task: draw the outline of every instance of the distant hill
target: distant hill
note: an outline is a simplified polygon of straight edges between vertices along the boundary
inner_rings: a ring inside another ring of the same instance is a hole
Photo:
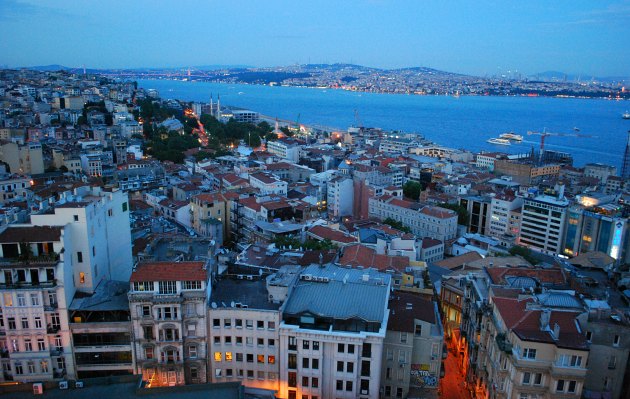
[[[547,71],[531,75],[528,78],[543,81],[552,81],[559,82],[563,81],[572,82],[585,82],[589,81],[608,82],[630,81],[630,76],[611,76],[605,77],[595,76],[588,74],[569,74],[559,71]]]
[[[70,68],[56,64],[51,64],[53,65],[37,66],[27,67],[27,69],[35,70],[40,71],[51,71],[68,70],[72,68]]]

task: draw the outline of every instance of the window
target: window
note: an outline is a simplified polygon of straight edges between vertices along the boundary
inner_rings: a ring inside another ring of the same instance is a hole
[[[176,292],[176,282],[174,281],[159,281],[159,294],[175,294]]]
[[[35,328],[38,329],[42,328],[42,322],[41,317],[35,317],[34,320],[35,324]]]
[[[243,319],[236,319],[235,322],[235,327],[238,328],[242,328],[243,325],[242,320]]]
[[[34,293],[32,293],[30,294],[31,304],[33,306],[39,306],[40,304],[39,298],[38,294]]]
[[[354,363],[352,362],[347,362],[346,367],[346,372],[351,373],[355,372],[354,371]]]
[[[78,251],[77,254],[77,261],[78,263],[82,263],[83,261],[83,256],[81,251]]]
[[[22,319],[21,317],[21,323],[22,329],[28,329],[29,327],[29,325],[28,318],[23,317]]]
[[[260,329],[264,329],[264,321],[259,320],[258,322],[257,320],[257,328]]]
[[[587,331],[586,334],[586,338],[588,342],[592,342],[592,335],[593,335],[591,331]]]
[[[275,340],[273,339],[268,339],[268,346],[271,347],[275,347]]]
[[[257,356],[257,363],[260,364],[264,364],[265,362],[265,355],[259,354]]]
[[[243,360],[243,353],[236,353],[236,361],[238,362],[242,362]]]
[[[84,272],[80,272],[79,275],[79,280],[80,284],[85,284],[85,274]]]
[[[16,375],[22,375],[23,373],[23,367],[21,363],[16,362],[15,365],[15,371]]]
[[[191,379],[195,380],[199,378],[198,369],[195,367],[191,367],[190,369],[190,373]]]
[[[264,338],[258,338],[257,341],[257,345],[260,347],[264,347]]]
[[[222,369],[218,368],[216,368],[215,371],[215,377],[220,378],[222,377]]]
[[[319,369],[319,359],[315,358],[311,360],[311,368],[316,370]]]
[[[232,337],[230,336],[225,336],[224,338],[226,346],[227,345],[231,345],[232,343]]]
[[[342,361],[337,361],[337,372],[343,372],[344,370],[344,362]]]
[[[290,336],[288,338],[288,349],[291,350],[296,351],[297,349],[297,341],[296,337]]]
[[[145,358],[148,359],[153,359],[154,357],[154,348],[152,347],[146,347],[145,350]]]
[[[347,351],[347,353],[351,354],[355,353],[355,345],[353,344],[348,344]]]
[[[417,336],[421,336],[422,334],[422,325],[418,324],[415,325],[414,335]]]
[[[18,293],[17,296],[17,306],[26,306],[26,299],[24,294],[22,293]]]
[[[406,363],[406,352],[402,350],[400,350],[399,353],[399,360],[398,358],[399,363]]]
[[[616,356],[612,355],[609,360],[608,368],[611,369],[615,369],[616,367]]]
[[[344,353],[345,351],[345,344],[339,343],[338,346],[338,353]]]
[[[524,372],[523,375],[522,380],[522,384],[530,384],[531,378],[531,373],[529,372]]]
[[[190,345],[188,348],[188,354],[189,358],[196,358],[197,356],[197,346],[195,345]],[[226,361],[227,359],[227,354],[226,356]]]
[[[393,361],[393,350],[388,348],[386,351],[386,360]]]
[[[252,370],[248,370],[247,373],[247,378],[249,379],[253,379],[254,377],[254,371]]]
[[[308,387],[309,385],[309,378],[305,376],[303,376],[302,379],[302,386],[304,387]]]
[[[225,318],[224,321],[224,328],[231,328],[231,322],[232,322],[230,318]]]
[[[347,391],[351,392],[353,389],[353,382],[351,381],[346,381],[346,391]]]
[[[5,306],[10,307],[12,307],[13,306],[13,302],[12,295],[11,293],[4,293],[4,302]]]
[[[38,350],[41,351],[46,351],[45,342],[43,338],[39,338],[37,341],[38,346]]]
[[[275,364],[275,356],[271,355],[270,355],[268,357],[267,355],[267,360],[268,364]]]
[[[297,373],[295,372],[288,372],[288,386],[291,387],[297,387]]]
[[[122,205],[122,211],[125,212],[128,210],[128,204],[129,203],[125,202]]]
[[[149,291],[153,291],[154,287],[153,282],[145,281],[143,282],[134,282],[133,285],[133,290],[136,291],[144,292]]]
[[[49,371],[48,362],[44,360],[43,359],[40,363],[41,372],[44,373],[48,373]]]
[[[319,349],[319,343],[320,345],[319,341],[312,341],[312,344],[313,350],[318,351]]]
[[[405,332],[401,332],[400,335],[400,342],[402,343],[406,343],[407,341],[407,333]]]
[[[246,345],[251,346],[253,345],[253,337],[246,337]]]
[[[340,391],[343,390],[343,381],[341,380],[336,380],[336,390]]]
[[[30,339],[25,339],[24,341],[25,347],[25,351],[29,351],[28,352],[32,351],[32,343]]]
[[[568,390],[566,390],[570,393],[575,393],[576,391],[576,386],[577,384],[575,380],[570,380],[568,386]]]
[[[536,373],[534,379],[534,385],[541,385],[542,383],[542,373]]]
[[[253,363],[254,359],[253,354],[246,354],[246,361],[249,363]]]
[[[251,329],[253,329],[253,321],[251,320],[246,320],[246,328]]]
[[[213,328],[220,328],[220,319],[213,319]]]
[[[398,386],[396,394],[396,398],[402,398],[403,396],[403,390],[400,386],[399,388]]]
[[[524,348],[522,357],[526,359],[535,359],[536,357],[536,349],[530,348]]]
[[[222,360],[222,352],[214,352],[214,358],[215,362],[221,362]]]
[[[297,355],[295,354],[288,354],[288,368],[291,369],[297,369]]]
[[[615,335],[614,338],[613,342],[613,346],[618,347],[620,343],[620,337],[619,335]]]
[[[274,372],[268,372],[268,379],[272,381],[275,381],[277,377],[276,373]]]
[[[153,328],[152,326],[143,326],[144,337],[146,340],[150,340],[154,339]]]
[[[310,341],[306,340],[304,340],[302,341],[303,345],[303,349],[305,350],[308,350],[310,346]]]
[[[309,367],[309,358],[305,357],[303,358],[302,359],[302,368],[304,369],[308,369]]]
[[[268,324],[268,329],[271,330],[275,330],[275,322],[273,321],[269,321]]]
[[[371,344],[369,343],[365,343],[363,344],[362,353],[362,357],[370,358],[371,356]]]
[[[77,215],[73,215],[73,220],[76,222],[78,222],[79,218],[79,216]]]
[[[562,392],[564,391],[565,381],[563,380],[558,380],[557,383],[556,388],[556,392]]]
[[[202,285],[201,281],[184,281],[183,284],[183,289],[186,290],[200,290],[202,289]]]
[[[151,309],[149,305],[143,305],[141,308],[141,313],[142,317],[151,317]]]
[[[233,360],[232,356],[232,352],[225,352],[225,361],[227,362],[231,362]]]

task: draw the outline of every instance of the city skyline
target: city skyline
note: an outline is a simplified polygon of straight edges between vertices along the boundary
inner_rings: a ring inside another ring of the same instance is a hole
[[[630,36],[630,28],[623,22],[630,14],[630,1],[586,2],[558,2],[550,5],[540,2],[510,5],[495,5],[490,2],[441,3],[387,2],[382,1],[304,4],[280,2],[223,4],[192,1],[180,3],[120,2],[92,3],[86,8],[83,3],[71,0],[52,3],[10,0],[0,3],[0,33],[6,38],[0,45],[0,65],[12,67],[58,64],[74,67],[103,68],[180,67],[206,65],[247,65],[258,67],[313,63],[349,63],[386,69],[419,66],[478,76],[517,73],[529,75],[550,71],[597,76],[624,76],[630,60],[626,38]]]

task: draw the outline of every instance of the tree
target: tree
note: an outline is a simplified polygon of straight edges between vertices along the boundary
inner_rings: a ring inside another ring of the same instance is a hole
[[[509,249],[509,253],[514,256],[520,256],[524,258],[525,260],[533,265],[535,265],[540,262],[539,261],[534,255],[532,251],[529,248],[516,245],[513,246],[513,247]]]
[[[403,223],[394,219],[388,217],[384,221],[383,219],[383,223],[390,226],[391,227],[404,232],[407,233],[411,233],[411,231],[409,227],[404,225]]]
[[[467,208],[458,204],[440,203],[442,204],[438,205],[443,208],[454,210],[458,215],[458,224],[463,225],[468,225],[469,215]]]
[[[422,185],[418,182],[411,180],[409,180],[404,184],[403,189],[403,193],[405,197],[410,198],[417,201],[419,199],[422,189]]]

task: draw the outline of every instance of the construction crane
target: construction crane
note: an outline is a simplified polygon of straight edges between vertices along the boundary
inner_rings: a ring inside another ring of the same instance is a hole
[[[573,133],[557,133],[547,132],[545,128],[542,132],[527,131],[527,135],[541,135],[540,146],[540,152],[542,156],[544,149],[544,145],[546,137],[550,136],[569,137],[592,138],[596,138],[597,136]]]
[[[301,114],[300,113],[297,115],[296,122],[296,134],[299,134],[300,132],[300,126],[299,122]]]

